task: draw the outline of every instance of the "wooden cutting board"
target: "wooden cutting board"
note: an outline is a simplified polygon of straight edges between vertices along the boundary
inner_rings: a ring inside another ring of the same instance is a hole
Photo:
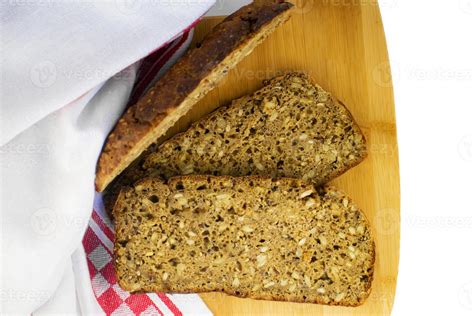
[[[192,122],[229,101],[259,88],[263,80],[290,70],[306,71],[316,82],[339,98],[346,104],[361,127],[369,143],[369,156],[365,161],[334,181],[334,185],[346,191],[365,212],[373,228],[376,244],[375,276],[371,295],[363,306],[355,308],[334,307],[319,305],[264,301],[237,298],[217,293],[208,293],[200,295],[215,315],[364,315],[389,315],[393,304],[397,277],[399,254],[399,222],[400,218],[399,173],[394,103],[389,64],[383,27],[378,6],[375,0],[348,1],[326,0],[295,1],[297,8],[291,20],[281,27],[231,72],[221,84],[201,101],[170,133],[185,129]],[[196,28],[194,43],[199,42],[210,29],[223,18],[205,18]]]

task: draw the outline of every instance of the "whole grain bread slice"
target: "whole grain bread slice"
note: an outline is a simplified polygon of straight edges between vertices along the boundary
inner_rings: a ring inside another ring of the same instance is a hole
[[[96,190],[103,191],[108,184],[128,166],[149,146],[161,136],[198,101],[205,95],[241,60],[246,56],[277,27],[288,19],[292,6],[289,2],[266,0],[256,2],[243,7],[217,25],[213,30],[202,42],[200,46],[189,50],[137,103],[128,109],[120,119],[107,139],[97,165],[96,178]]]
[[[349,306],[361,305],[370,294],[375,256],[375,247],[368,221],[360,209],[343,193],[331,187],[318,188],[302,180],[292,179],[273,179],[255,176],[245,177],[182,176],[173,178],[165,182],[157,178],[147,178],[122,191],[114,208],[116,231],[115,248],[115,267],[120,286],[127,291],[158,291],[179,293],[221,291],[233,295],[252,298]]]
[[[234,176],[257,175],[280,177],[302,178],[318,185],[326,183],[361,162],[367,155],[366,142],[361,130],[346,107],[319,86],[314,84],[305,73],[293,72],[266,81],[264,87],[252,94],[236,100],[232,104],[220,108],[205,118],[192,125],[186,132],[177,135],[144,155],[142,163],[129,173],[129,184],[148,174],[157,175],[167,178],[178,175],[197,174],[229,175]]]

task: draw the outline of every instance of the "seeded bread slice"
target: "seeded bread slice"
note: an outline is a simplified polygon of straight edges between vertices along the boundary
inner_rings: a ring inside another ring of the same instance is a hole
[[[165,178],[178,175],[197,174],[229,175],[234,176],[257,175],[280,177],[302,178],[318,185],[328,182],[362,161],[367,155],[365,137],[347,109],[327,92],[320,87],[312,83],[309,77],[302,73],[294,72],[269,80],[263,88],[228,105],[220,108],[204,119],[196,123],[184,133],[175,136],[145,156],[140,169],[146,172],[129,173],[137,180],[147,174],[159,175]]]
[[[139,182],[133,188],[123,189],[114,208],[116,231],[115,249],[115,267],[120,286],[127,291],[158,291],[179,293],[221,291],[233,295],[250,298],[349,306],[361,305],[370,293],[375,255],[375,248],[368,222],[361,210],[344,194],[330,187],[316,189],[312,184],[296,179],[274,179],[259,177],[243,177],[183,176],[170,179],[167,183],[155,178],[147,178]]]
[[[128,166],[149,146],[161,136],[198,101],[212,89],[227,73],[231,69],[246,56],[271,33],[281,24],[287,20],[293,5],[287,2],[276,0],[265,0],[250,4],[240,9],[216,26],[213,30],[202,42],[200,46],[190,50],[154,85],[138,103],[129,108],[121,118],[108,137],[98,162],[96,174],[96,190],[103,191],[108,184]]]

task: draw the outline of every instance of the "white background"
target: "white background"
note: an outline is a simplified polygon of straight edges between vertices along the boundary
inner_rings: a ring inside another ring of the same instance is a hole
[[[474,48],[473,1],[461,0],[423,0],[403,1],[380,1],[392,68],[396,107],[401,173],[401,249],[398,284],[393,315],[473,315],[473,263],[474,163]]]
[[[401,250],[398,281],[393,316],[420,315],[473,315],[473,296],[474,246],[473,225],[474,203],[474,12],[474,0],[379,0],[390,55],[396,108],[401,176]],[[305,6],[314,1],[328,1],[337,5],[353,5],[357,0],[305,0],[298,3]],[[375,0],[361,0],[362,3],[373,4]]]

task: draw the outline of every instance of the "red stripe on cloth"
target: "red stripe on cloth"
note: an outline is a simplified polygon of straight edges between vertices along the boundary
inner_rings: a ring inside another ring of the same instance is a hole
[[[113,225],[109,216],[109,215],[103,206],[101,210],[99,205],[99,211],[95,209],[94,210],[94,214],[92,215],[98,216],[98,217],[109,230],[114,231]]]
[[[117,279],[115,271],[114,264],[113,260],[111,260],[103,267],[102,267],[99,271],[104,278],[112,285],[117,283]]]
[[[184,315],[182,313],[172,301],[163,293],[157,293],[157,294],[159,297],[170,310],[175,316],[180,316]]]
[[[139,85],[142,84],[144,77],[149,73],[149,69],[154,65],[152,64],[156,63],[156,60],[162,58],[164,53],[174,44],[175,44],[179,41],[175,40],[168,43],[164,46],[150,55],[144,58],[142,63],[139,68],[137,78],[135,83],[133,89],[132,95],[136,94],[136,90]]]
[[[92,213],[92,218],[96,223],[99,227],[112,242],[114,241],[114,236],[115,236],[111,229],[107,226],[97,213],[95,210]]]
[[[165,51],[168,50],[172,43],[160,49],[144,59],[138,71],[137,78],[135,84],[133,88],[132,96],[135,96],[137,87],[141,85],[143,79],[149,71],[150,67],[156,62],[156,59],[161,58]]]
[[[150,82],[155,78],[157,74],[162,68],[171,58],[176,52],[182,46],[189,36],[189,31],[180,38],[176,44],[172,44],[168,50],[158,59],[157,59],[155,64],[153,64],[150,70],[142,83],[140,97]]]
[[[160,314],[162,316],[164,316],[163,312],[161,310],[153,301],[153,300],[150,299],[151,306],[152,304],[157,310]]]
[[[197,19],[184,30],[183,32],[187,32],[194,28],[197,24],[201,21],[202,17],[200,17]]]
[[[144,93],[149,84],[153,81],[157,74],[162,68],[182,46],[185,43],[189,36],[189,32],[185,32],[181,38],[177,42],[173,43],[169,46],[162,53],[161,49],[158,53],[162,55],[158,56],[150,56],[151,59],[156,59],[151,63],[142,66],[145,67],[150,67],[143,72],[147,72],[136,85],[134,89],[133,95],[129,101],[129,105],[135,104]]]
[[[148,85],[154,78],[154,76],[145,81],[141,78],[142,74],[148,74],[148,69],[150,64],[153,66],[157,57],[162,58],[162,54],[172,45],[174,41],[178,39],[180,36],[185,37],[185,41],[188,37],[191,30],[201,21],[201,17],[192,23],[185,29],[180,33],[176,35],[167,42],[163,44],[159,47],[152,51],[151,51],[149,55],[143,59],[143,62],[139,69],[135,85],[132,90],[131,96],[127,105],[128,107],[136,103]],[[182,43],[180,40],[177,47],[181,47]],[[138,88],[140,84],[140,91]],[[143,84],[145,88],[141,87]]]
[[[92,230],[93,229],[88,228],[83,238],[83,244],[85,252],[88,253],[92,252],[100,243],[100,241]]]
[[[189,32],[201,21],[202,17],[200,17],[197,19],[188,26],[181,32],[177,34],[173,37],[170,40],[159,47],[152,51],[151,51],[149,55],[160,49],[175,40],[180,36],[185,33],[187,33]]]
[[[141,315],[149,306],[153,306],[158,312],[161,316],[164,316],[163,312],[157,307],[149,297],[147,294],[134,294],[125,299],[125,301],[124,301],[128,306],[134,313],[136,315]]]
[[[124,302],[111,286],[108,289],[103,292],[100,296],[96,297],[98,301],[106,315],[110,315],[115,312],[118,307]]]
[[[139,72],[139,76],[134,86],[127,106],[130,106],[136,103],[143,94],[146,88],[155,77],[157,73],[160,69],[153,72],[156,64],[165,57],[165,53],[174,47],[179,44],[179,40],[176,41],[163,48],[149,56],[145,59],[140,67]]]

